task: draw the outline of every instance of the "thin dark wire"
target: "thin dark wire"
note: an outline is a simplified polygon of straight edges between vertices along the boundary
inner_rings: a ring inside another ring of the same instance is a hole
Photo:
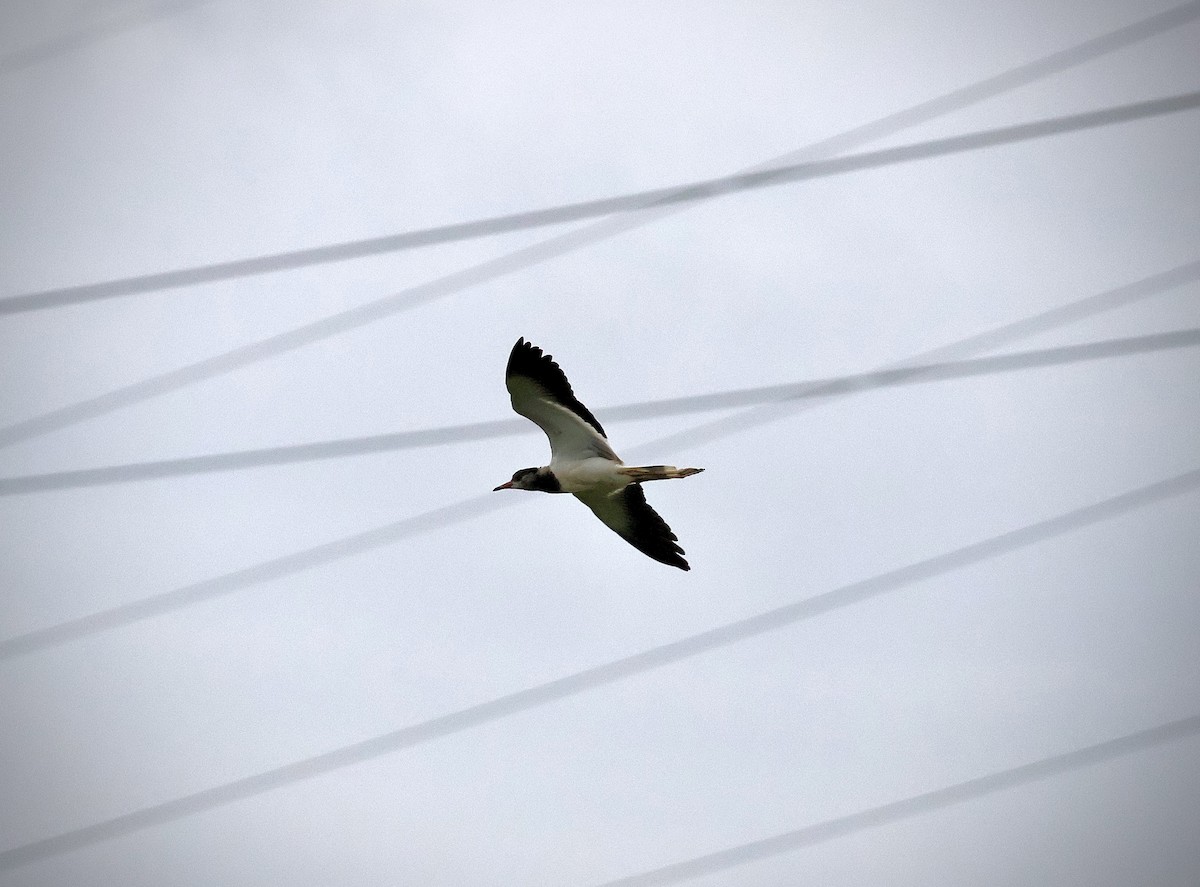
[[[199,362],[33,418],[8,429],[17,439],[6,441],[4,429],[0,429],[0,446],[119,409],[358,327],[424,303],[554,258],[678,212],[682,207],[650,207],[639,213],[609,218],[358,307]],[[752,171],[794,161],[831,156],[1006,93],[1181,26],[1200,16],[1200,0],[1193,0],[1172,9],[884,117],[755,166]],[[161,288],[162,283],[147,284],[155,275],[111,283],[134,286],[128,293]]]
[[[796,161],[836,154],[946,115],[1070,69],[1187,24],[1200,16],[1200,0],[1193,0],[1108,33],[1009,70],[858,127],[805,148],[769,160],[749,170],[757,171]],[[74,293],[85,299],[113,297],[220,280],[388,252],[389,236],[221,263],[82,286],[57,289],[29,295],[40,296]],[[677,211],[679,207],[661,208],[646,219],[628,219],[608,230],[611,220],[587,228],[599,240]],[[69,296],[63,304],[79,299]]]
[[[1200,345],[1200,328],[1176,331],[933,364],[914,364],[831,378],[634,403],[598,410],[606,422],[689,414],[767,403],[775,404],[903,386],[1079,363]],[[0,479],[0,496],[96,486],[284,464],[535,433],[534,427],[526,420],[499,420],[338,440],[85,469],[79,469]]]
[[[997,772],[915,796],[728,849],[604,883],[599,887],[663,887],[768,858],[914,817],[939,811],[949,807],[1121,758],[1200,734],[1200,714],[1013,768]]]
[[[338,539],[136,601],[0,641],[0,661],[54,647],[104,631],[127,626],[152,617],[162,615],[223,596],[248,587],[376,549],[515,504],[515,498],[481,495],[363,532]]]
[[[315,756],[0,852],[0,872],[177,820],[505,718],[601,687],[640,675],[837,610],[891,593],[915,582],[924,581],[1010,553],[1200,488],[1200,467],[1168,479],[827,592],[488,701]]]
[[[149,378],[0,428],[0,448],[74,425],[261,361],[371,323],[401,311],[531,265],[609,235],[594,226],[568,233],[389,296]],[[641,220],[618,218],[613,224],[619,229],[641,224]],[[1028,132],[1049,124],[1043,122],[1025,125]],[[1200,105],[1200,92],[1187,100]],[[1164,101],[1175,102],[1182,100],[1177,97]],[[1117,113],[1120,109],[1109,109],[1106,113]],[[599,225],[606,226],[610,220],[603,220]],[[670,208],[659,207],[661,213]]]
[[[0,641],[0,660],[53,647],[103,631],[128,625],[256,584],[386,545],[514,504],[519,500],[481,496],[408,518],[388,525],[268,561],[144,599]],[[930,351],[882,370],[886,372],[916,366],[923,357],[955,357],[1002,345],[1019,338],[1040,333],[1128,303],[1186,279],[1186,270],[1197,273],[1193,263],[1035,315]],[[798,400],[747,411],[633,448],[629,458],[653,457],[668,444],[694,445],[698,441],[713,440],[779,419],[833,398],[832,391],[817,389],[813,392],[823,400]]]
[[[111,826],[115,824],[117,828],[117,832],[104,833],[103,828],[98,832],[96,827],[71,833],[44,841],[22,847],[12,849],[0,855],[0,867],[9,868],[20,865],[38,858],[43,858],[48,855],[52,855],[64,851],[72,846],[84,846],[88,844],[131,831],[154,825],[156,822],[152,820],[139,825],[129,822],[127,816],[123,824],[115,820],[111,821],[107,824],[101,824],[101,826],[107,825]],[[1166,24],[1162,20],[1169,16],[1177,16],[1181,14],[1187,13],[1187,21],[1194,16],[1198,3],[1189,3],[1154,18],[1160,20],[1159,24]],[[192,801],[198,801],[202,804],[198,809],[207,809],[212,806],[217,806],[220,804],[225,803],[236,798],[237,796],[231,797],[227,800],[221,800],[211,795],[211,793],[203,793],[210,795],[207,803],[200,799],[200,795],[191,796]],[[167,810],[167,818],[157,821],[169,821],[194,811],[185,810],[179,811],[178,802],[169,802],[169,805],[161,805],[160,808],[152,808],[162,813],[164,807],[175,806],[176,812],[172,813]],[[1089,43],[1066,52],[1080,52],[1086,48],[1090,48],[1094,50],[1099,50],[1099,41],[1089,41]],[[1064,54],[1057,54],[1056,56],[1035,64],[1047,65],[1052,59],[1057,59],[1065,65],[1065,61]],[[1099,40],[1111,40],[1122,32],[1114,32],[1114,35],[1107,35]],[[312,773],[304,774],[295,777],[300,779],[307,778],[312,775],[316,775],[316,771]],[[1144,27],[1154,20],[1148,20],[1133,27]],[[260,790],[264,791],[276,787],[275,785],[268,785]],[[386,748],[376,753],[383,754],[391,750]],[[981,84],[970,89],[980,89],[983,85]],[[1113,46],[1103,51],[1110,51],[1118,46]],[[1010,74],[1001,76],[1012,76],[1018,72],[1010,72]],[[1175,480],[1183,480],[1187,475],[1179,477]],[[62,838],[68,838],[67,844],[63,843]],[[1089,58],[1102,53],[1097,51]],[[1128,34],[1131,29],[1121,29]],[[1170,26],[1183,23],[1181,20]],[[1136,39],[1141,39],[1141,36],[1147,36],[1150,34],[1143,34]],[[230,789],[234,784],[222,788]],[[374,755],[367,754],[367,757],[373,757]],[[928,107],[935,103],[927,103]],[[90,832],[90,834],[82,834],[82,832]],[[1189,488],[1195,485],[1189,483]],[[894,119],[901,115],[894,115]],[[911,112],[901,112],[904,113],[913,113]],[[1165,30],[1164,27],[1159,30]],[[995,81],[1000,78],[994,78]],[[353,763],[352,760],[347,763]],[[144,813],[148,811],[141,811]],[[1150,33],[1156,33],[1156,31]]]
[[[178,0],[174,2],[159,3],[140,10],[131,10],[126,16],[92,23],[82,28],[37,45],[14,51],[0,58],[0,77],[4,76],[76,50],[100,40],[202,5],[210,0]]]
[[[841,157],[805,161],[674,186],[406,232],[352,245],[331,245],[303,251],[304,264],[352,258],[379,252],[395,252],[407,249],[581,221],[658,206],[685,204],[740,192],[856,172],[1140,120],[1194,109],[1200,105],[1200,91],[1059,117]],[[147,288],[162,289],[182,278],[189,282],[203,282],[255,273],[250,269],[275,270],[296,267],[298,259],[294,252],[284,258],[273,256],[142,277]],[[121,293],[111,282],[10,297],[0,301],[0,314],[10,314],[108,298]]]

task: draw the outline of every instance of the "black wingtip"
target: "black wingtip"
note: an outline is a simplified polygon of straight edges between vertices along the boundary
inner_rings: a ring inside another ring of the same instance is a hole
[[[572,411],[595,429],[602,437],[606,436],[603,427],[592,413],[576,398],[564,372],[554,360],[539,347],[520,337],[513,347],[506,368],[506,377],[521,376],[531,379],[541,385],[565,407]]]
[[[685,552],[678,543],[678,538],[662,518],[647,502],[640,484],[634,483],[626,487],[623,494],[626,506],[634,521],[628,531],[620,534],[637,549],[655,561],[689,572],[691,567],[683,556]]]
[[[509,358],[506,367],[506,375],[510,375],[541,360],[544,356],[544,352],[540,348],[520,337],[511,349]]]

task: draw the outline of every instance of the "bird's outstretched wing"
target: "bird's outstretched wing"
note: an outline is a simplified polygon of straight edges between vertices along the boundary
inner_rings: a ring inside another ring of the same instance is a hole
[[[513,347],[506,369],[506,383],[514,411],[536,423],[547,434],[552,452],[552,461],[576,461],[598,456],[615,461],[620,461],[608,443],[602,427],[589,410],[576,398],[564,373],[551,357],[522,338]]]
[[[640,484],[633,483],[611,496],[600,493],[575,493],[576,497],[593,511],[600,520],[641,552],[655,560],[687,571],[691,569],[683,556],[684,551],[677,543],[677,538],[663,519],[648,504]]]

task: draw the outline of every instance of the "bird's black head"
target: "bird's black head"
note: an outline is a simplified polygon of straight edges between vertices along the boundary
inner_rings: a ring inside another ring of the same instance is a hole
[[[522,468],[514,473],[511,480],[495,488],[494,491],[505,489],[513,489],[539,491],[554,493],[562,491],[561,485],[556,477],[548,467],[538,468]]]

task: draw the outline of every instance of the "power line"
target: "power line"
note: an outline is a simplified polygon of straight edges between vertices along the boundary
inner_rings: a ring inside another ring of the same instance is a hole
[[[505,419],[434,428],[246,450],[82,469],[75,469],[0,479],[0,496],[79,488],[290,464],[482,440],[531,433],[534,428],[525,420]]]
[[[1200,734],[1200,714],[1085,747],[897,801],[656,869],[606,882],[599,887],[663,887],[818,844],[867,830],[891,824],[1088,767],[1108,762]]]
[[[132,602],[0,641],[0,661],[57,646],[108,630],[128,626],[149,618],[169,613],[255,585],[386,546],[427,532],[474,518],[516,503],[516,498],[481,495],[368,530]]]
[[[0,643],[5,656],[37,649],[187,605],[190,594],[221,594],[224,580],[248,584],[268,578],[258,570],[280,569],[280,575],[318,563],[375,547],[376,534],[397,533],[391,541],[498,508],[483,496],[278,559],[112,611],[92,615]],[[1187,21],[1200,12],[1200,2],[1193,2],[1159,15],[849,131],[786,157],[838,150],[911,126],[1004,92],[1081,63]],[[917,359],[973,353],[1135,300],[1195,278],[1200,263],[1193,262],[1144,279],[920,355]],[[607,219],[585,229],[534,246],[546,249],[543,259],[644,223],[647,214],[659,219],[671,212],[661,208],[642,216]],[[782,417],[783,409],[747,411],[738,428],[713,429],[712,425],[693,428],[691,443],[701,431],[710,439]],[[504,258],[513,259],[525,250]],[[541,259],[526,255],[533,262]]]
[[[934,98],[747,169],[758,172],[779,165],[841,153],[1023,87],[1185,25],[1200,16],[1200,0],[1193,0],[1178,6]],[[385,236],[214,264],[87,285],[50,290],[28,295],[48,300],[46,306],[132,294],[234,278],[388,252],[390,237]],[[610,219],[587,227],[583,233],[591,236],[576,244],[573,239],[562,243],[562,252],[604,239],[678,211],[681,207],[657,207],[655,212],[641,218]]]
[[[204,282],[308,264],[348,259],[379,252],[392,252],[585,220],[657,206],[685,204],[741,192],[967,152],[1182,112],[1200,107],[1200,91],[993,129],[857,154],[795,163],[673,186],[400,233],[359,243],[330,245],[279,256],[264,257],[143,277],[144,285],[158,290],[182,279],[191,282]],[[106,283],[11,297],[0,300],[0,314],[11,314],[112,297],[117,294],[112,284]]]
[[[302,347],[528,267],[635,228],[678,211],[680,205],[648,207],[638,214],[608,218],[374,301],[194,363],[31,418],[0,429],[0,446],[5,446],[97,417]],[[751,169],[758,170],[785,163],[830,156],[872,140],[878,139],[1034,82],[1181,25],[1200,15],[1200,0],[1195,0],[1176,8],[879,119],[821,141]]]
[[[36,45],[14,51],[0,58],[0,76],[4,76],[76,50],[97,41],[194,8],[210,1],[208,0],[177,0],[177,2],[164,2],[139,10],[131,10],[126,16],[97,22]]]
[[[907,360],[886,368],[911,367],[918,359],[951,358],[990,349],[1004,342],[1045,331],[1059,325],[1130,302],[1135,292],[1149,292],[1141,287],[1148,279],[1094,297],[1053,309],[1040,315],[1013,323],[927,352],[919,358]],[[660,452],[671,452],[678,448],[692,448],[793,417],[805,407],[818,405],[821,401],[807,400],[766,404],[691,426],[685,430],[668,434],[653,441]]]
[[[159,375],[0,428],[0,446],[7,446],[77,424],[249,365],[369,323],[395,312],[401,303],[390,298],[328,317]],[[472,279],[479,268],[500,263],[511,262],[513,254],[407,291],[402,303],[408,308],[439,295],[447,294],[446,281],[454,279],[459,283],[450,289],[457,289],[464,279]],[[1165,101],[1177,103],[1172,107],[1200,107],[1200,91]],[[921,146],[908,146],[874,153],[891,156]],[[1020,126],[1023,131],[1034,131],[1045,127],[1047,121]],[[830,163],[855,162],[856,156],[826,161]],[[1124,113],[1129,106],[1100,113]],[[1142,105],[1165,107],[1162,101]],[[955,139],[962,143],[975,137],[968,136]],[[1079,115],[1094,119],[1094,115]]]
[[[1036,368],[1044,368],[1200,345],[1200,328],[1184,330],[932,364],[913,364],[830,378],[625,404],[597,411],[609,422],[714,411],[765,403],[783,403],[916,384],[969,378]],[[496,420],[466,424],[337,440],[84,469],[77,469],[0,479],[0,496],[77,488],[267,466],[495,438],[534,432],[526,420]]]
[[[0,855],[0,868],[10,868],[21,865],[39,858],[44,858],[48,855],[53,855],[59,852],[64,852],[70,846],[63,846],[60,841],[58,850],[52,848],[47,852],[47,848],[43,846],[39,850],[36,845],[27,845],[10,850]],[[114,836],[115,834],[98,834],[94,833],[89,836],[84,836],[80,837],[79,832],[70,833],[66,836],[58,836],[61,838],[74,836],[76,843],[72,846],[82,846]],[[152,826],[157,823],[150,821],[142,825],[138,825],[116,833],[121,834]],[[187,815],[189,811],[172,813],[167,818],[159,821],[168,821]],[[208,806],[202,806],[197,809],[207,809],[212,806],[216,806],[229,801],[211,800]],[[1187,4],[1183,7],[1180,7],[1181,10],[1196,6],[1198,4]],[[274,785],[270,785],[260,790],[265,791],[275,787]],[[300,775],[298,779],[308,778],[308,775]],[[385,754],[389,749],[378,752],[378,754]],[[23,850],[27,851],[23,856],[19,851]],[[45,845],[47,842],[37,842],[41,845]],[[31,855],[28,848],[34,848]],[[198,796],[190,796],[195,799]],[[57,839],[48,839],[54,841]],[[1169,727],[1172,725],[1165,725]],[[316,775],[315,773],[309,775]]]
[[[267,561],[180,588],[0,641],[0,659],[39,651],[111,629],[126,626],[157,615],[162,615],[257,584],[390,544],[497,510],[523,500],[509,498],[500,500],[484,495],[397,521],[387,525]],[[914,369],[921,357],[956,356],[994,347],[1123,305],[1200,273],[1199,261],[1035,315],[930,351],[911,360],[879,370],[883,373]],[[677,443],[685,445],[716,439],[791,415],[800,404],[816,402],[793,400],[788,403],[750,410],[633,448],[630,455]],[[817,387],[809,390],[814,398],[832,397],[835,392]],[[863,390],[847,387],[838,393],[847,394]]]
[[[243,800],[330,772],[522,713],[584,692],[624,680],[899,590],[912,583],[929,580],[1200,488],[1200,468],[858,582],[649,649],[413,725],[282,766],[0,852],[0,872],[114,838],[124,836]]]

